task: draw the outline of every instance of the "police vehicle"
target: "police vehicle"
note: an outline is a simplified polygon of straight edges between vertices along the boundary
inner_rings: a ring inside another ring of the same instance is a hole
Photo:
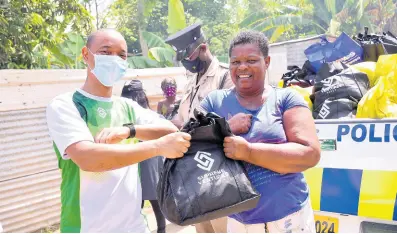
[[[316,231],[319,233],[358,232],[368,233],[397,232],[397,204],[396,200],[397,192],[397,119],[385,119],[379,120],[363,119],[340,120],[316,120],[316,127],[322,150],[321,160],[316,167],[308,170],[304,174],[310,188],[312,205],[315,212]]]

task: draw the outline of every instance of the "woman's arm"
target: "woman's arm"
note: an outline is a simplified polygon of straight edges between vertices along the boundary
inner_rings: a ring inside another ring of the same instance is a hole
[[[284,112],[283,121],[284,128],[288,142],[283,144],[249,143],[240,137],[231,137],[225,140],[225,152],[227,156],[236,159],[245,161],[271,170],[280,173],[292,173],[301,172],[316,165],[320,158],[320,144],[316,132],[316,128],[309,109],[305,107],[294,107]]]

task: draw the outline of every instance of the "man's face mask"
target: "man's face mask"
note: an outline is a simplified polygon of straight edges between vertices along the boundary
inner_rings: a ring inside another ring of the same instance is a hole
[[[205,62],[201,61],[199,57],[200,57],[200,54],[201,50],[200,50],[198,55],[196,59],[192,60],[184,59],[181,61],[182,65],[189,71],[193,73],[197,73],[201,71],[204,67],[205,66]],[[200,49],[199,47],[196,49]]]
[[[195,60],[191,61],[184,59],[181,61],[183,66],[189,71],[193,73],[197,73],[202,70],[205,64],[203,61],[202,62],[198,56]]]
[[[87,64],[91,71],[95,76],[103,85],[107,87],[111,87],[125,75],[128,66],[128,62],[118,56],[112,55],[99,55],[93,53],[87,48],[90,53],[94,56],[95,64],[94,70]]]

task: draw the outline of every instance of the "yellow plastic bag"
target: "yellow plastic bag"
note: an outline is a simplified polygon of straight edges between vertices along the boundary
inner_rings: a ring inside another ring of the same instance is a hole
[[[308,105],[310,110],[312,111],[313,107],[313,104],[310,98],[311,92],[312,94],[312,88],[314,87],[301,88],[303,87],[292,85],[294,86],[290,86],[287,88],[290,88],[298,92],[304,99]]]
[[[393,118],[397,117],[397,55],[385,55],[379,57],[376,68],[375,76],[380,75],[380,77],[376,82],[375,86],[366,93],[361,100],[358,105],[357,113],[356,118]]]
[[[282,80],[279,80],[277,87],[279,88],[283,88],[284,82],[284,80],[280,79]]]
[[[379,78],[383,76],[387,76],[395,69],[397,61],[397,54],[393,54],[391,55],[385,55],[379,56],[378,61],[376,67],[375,73],[375,77]]]
[[[362,62],[349,66],[357,70],[366,74],[367,74],[370,83],[370,87],[372,87],[375,85],[377,78],[379,78],[379,76],[377,77],[375,74],[377,63],[375,62]]]

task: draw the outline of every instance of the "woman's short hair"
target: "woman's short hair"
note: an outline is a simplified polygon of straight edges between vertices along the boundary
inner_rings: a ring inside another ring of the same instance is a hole
[[[268,39],[263,33],[256,31],[250,30],[246,30],[248,31],[243,31],[237,34],[232,40],[230,44],[229,51],[229,57],[231,57],[231,53],[233,48],[239,45],[252,44],[257,44],[264,57],[267,57],[268,55],[269,50]]]
[[[161,89],[164,90],[165,90],[165,89],[168,85],[172,85],[176,87],[177,87],[177,85],[175,79],[171,77],[168,77],[164,79],[161,84]]]

